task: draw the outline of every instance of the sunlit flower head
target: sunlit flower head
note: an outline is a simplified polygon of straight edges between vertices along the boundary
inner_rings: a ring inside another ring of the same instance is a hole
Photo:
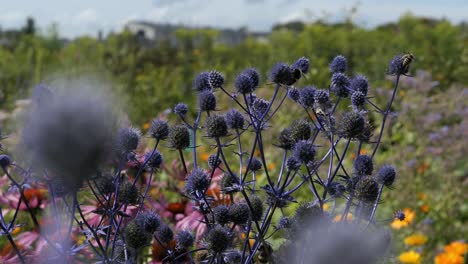
[[[405,208],[403,211],[405,215],[405,217],[404,219],[400,221],[399,219],[394,219],[392,223],[391,222],[391,227],[394,229],[399,229],[407,226],[413,222],[415,217],[415,213],[412,209],[408,208]]]
[[[444,252],[442,253],[441,253],[435,257],[434,262],[436,264],[463,264],[464,262],[464,257],[461,256],[457,254],[450,252]]]
[[[404,243],[407,245],[412,246],[420,246],[426,243],[428,239],[427,237],[421,234],[414,234],[410,236],[409,236],[404,239]]]
[[[459,255],[463,255],[467,253],[468,251],[468,245],[466,242],[462,241],[455,241],[444,247],[445,251],[448,252],[454,253]]]
[[[421,255],[415,251],[413,250],[409,251],[407,251],[400,254],[398,258],[398,259],[401,263],[410,264],[417,264],[421,263]]]

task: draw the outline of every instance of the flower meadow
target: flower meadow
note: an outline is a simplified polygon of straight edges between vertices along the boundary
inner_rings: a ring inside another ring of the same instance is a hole
[[[15,152],[3,150],[0,159],[2,189],[0,219],[1,237],[6,239],[0,256],[3,263],[299,263],[422,263],[421,251],[430,238],[417,231],[404,238],[405,251],[394,253],[391,230],[409,228],[419,219],[412,208],[396,208],[391,212],[377,213],[385,195],[394,192],[394,182],[403,176],[391,162],[376,162],[388,124],[393,118],[393,108],[400,95],[399,84],[413,77],[408,75],[413,55],[401,53],[389,61],[388,69],[383,69],[391,78],[392,88],[383,102],[377,102],[365,75],[347,76],[347,58],[338,54],[324,71],[331,77],[327,88],[303,85],[313,61],[303,56],[290,64],[282,62],[273,65],[265,77],[255,68],[244,69],[229,84],[221,71],[211,70],[195,75],[192,92],[197,96],[197,105],[188,105],[182,102],[172,107],[171,113],[162,113],[150,123],[144,133],[121,119],[109,94],[93,86],[70,85],[60,89],[43,83],[36,86],[24,118]],[[463,263],[468,246],[462,241],[450,241],[434,259],[434,263]],[[430,210],[422,192],[420,199],[422,212]],[[263,96],[266,88],[270,97]]]

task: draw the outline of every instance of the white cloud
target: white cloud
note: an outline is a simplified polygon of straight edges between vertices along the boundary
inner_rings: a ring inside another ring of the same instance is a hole
[[[80,12],[73,18],[73,22],[76,24],[89,23],[94,23],[98,21],[98,15],[96,10],[89,8]]]

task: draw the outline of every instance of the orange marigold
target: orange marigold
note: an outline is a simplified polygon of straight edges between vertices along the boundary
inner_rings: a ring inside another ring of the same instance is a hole
[[[461,256],[457,254],[450,252],[444,252],[442,253],[441,253],[435,257],[434,262],[436,264],[463,264],[464,262],[464,257]]]
[[[415,251],[413,250],[409,251],[407,251],[400,254],[398,258],[401,263],[410,264],[417,264],[421,263],[421,255]]]
[[[404,243],[407,245],[412,246],[418,246],[422,245],[426,243],[428,239],[427,237],[421,234],[416,234],[409,236],[404,239]]]
[[[466,242],[462,241],[455,241],[446,246],[444,248],[446,252],[454,253],[460,255],[464,255],[468,250],[468,245]]]

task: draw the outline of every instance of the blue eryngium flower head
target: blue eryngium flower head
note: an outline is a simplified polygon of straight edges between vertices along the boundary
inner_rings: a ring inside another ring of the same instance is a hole
[[[126,127],[128,128],[123,128],[119,129],[117,137],[117,142],[116,142],[119,153],[128,153],[133,151],[138,147],[140,138],[141,137],[141,133],[139,129],[132,127]]]
[[[341,122],[338,123],[338,134],[342,137],[348,139],[353,139],[360,138],[366,130],[366,121],[362,113],[355,111],[349,111],[342,116]]]
[[[270,74],[270,80],[275,83],[279,84],[290,85],[294,84],[296,81],[293,70],[285,63],[280,62],[273,66],[273,67]]]
[[[371,175],[373,171],[373,162],[371,157],[366,155],[360,155],[355,159],[354,164],[354,169],[356,174],[361,176],[366,175]]]
[[[298,159],[293,156],[292,156],[287,159],[286,168],[290,171],[295,171],[299,169],[302,164]]]
[[[208,72],[202,72],[196,76],[194,82],[194,88],[195,90],[200,92],[206,90],[211,90],[210,77],[210,73]]]
[[[149,131],[150,136],[157,140],[164,140],[168,137],[169,131],[169,127],[167,121],[166,121],[159,119],[154,119],[151,124]]]
[[[310,65],[309,59],[305,58],[306,57],[302,57],[300,58],[294,62],[291,66],[292,69],[296,69],[300,70],[301,73],[304,74],[308,73]]]
[[[194,169],[188,176],[186,180],[185,190],[187,194],[191,195],[195,195],[195,197],[197,197],[201,195],[208,189],[210,182],[210,180],[206,172],[202,169],[198,168],[199,169]]]
[[[346,191],[346,187],[342,184],[338,182],[335,181],[328,184],[327,189],[331,196],[336,197],[340,196],[341,195]]]
[[[295,87],[291,87],[288,91],[288,97],[295,102],[297,102],[299,100],[300,96],[300,91],[296,88]]]
[[[404,55],[400,54],[398,55],[396,55],[390,62],[389,66],[388,73],[394,75],[400,75],[408,73],[408,67],[404,65],[403,61],[404,59]]]
[[[168,142],[170,147],[175,149],[180,150],[187,148],[190,144],[190,133],[188,128],[184,125],[177,125],[169,129],[169,142]]]
[[[218,155],[214,154],[213,154],[208,157],[208,166],[210,169],[214,169],[218,168],[221,163],[221,160]]]
[[[299,101],[304,107],[309,108],[313,107],[314,103],[314,95],[316,90],[315,87],[311,86],[307,86],[300,90],[300,96]]]
[[[224,83],[224,78],[223,74],[217,71],[210,71],[209,74],[209,82],[211,86],[213,89],[222,87],[222,86]]]
[[[356,197],[360,200],[368,203],[372,203],[375,202],[378,195],[379,189],[378,183],[371,177],[362,177],[358,182],[356,185]]]
[[[311,141],[305,140],[300,140],[294,145],[293,152],[293,156],[299,161],[305,164],[306,164],[314,160],[316,152],[315,147]]]
[[[253,109],[256,116],[260,118],[266,115],[270,102],[261,98],[256,98],[253,102]]]
[[[355,91],[352,93],[351,100],[352,105],[358,109],[363,107],[365,103],[366,99],[365,95],[361,92],[359,91]]]
[[[246,68],[242,73],[242,74],[247,75],[251,79],[254,89],[258,87],[259,86],[260,78],[258,71],[254,68]]]
[[[363,75],[356,75],[351,81],[351,83],[350,88],[355,91],[358,91],[364,94],[365,95],[367,95],[368,91],[368,86],[369,86],[367,78]]]
[[[211,251],[215,253],[220,253],[226,250],[231,246],[233,237],[232,236],[227,228],[217,225],[210,230],[209,230],[206,236],[205,237],[205,243],[207,248]]]
[[[350,81],[348,77],[342,73],[334,73],[331,80],[331,91],[332,91],[339,97],[346,97],[349,95],[350,85]]]
[[[121,202],[129,204],[134,204],[138,203],[139,195],[139,191],[137,187],[133,184],[130,182],[125,182],[120,185],[118,196],[119,203],[120,202]]]
[[[163,158],[159,151],[155,150],[154,152],[149,152],[145,154],[145,160],[147,160],[147,166],[155,169],[160,168],[161,165],[163,161]]]
[[[396,177],[396,172],[394,167],[390,165],[385,165],[381,167],[377,173],[376,178],[377,182],[384,185],[388,187],[392,186]]]
[[[166,224],[160,224],[156,231],[156,235],[160,242],[161,241],[163,243],[168,243],[172,240],[174,236],[173,232],[170,227]]]
[[[142,226],[145,231],[151,234],[155,232],[161,224],[161,220],[158,214],[157,214],[153,211],[147,211],[139,214],[136,218],[136,219],[141,226]]]
[[[291,128],[284,128],[280,133],[278,137],[278,141],[277,146],[283,149],[288,150],[292,149],[292,148],[296,142],[296,141],[293,135],[292,130]]]
[[[244,116],[237,110],[235,109],[230,109],[226,114],[226,120],[227,124],[230,129],[240,129],[240,130],[244,128],[244,124],[245,120]]]
[[[112,136],[115,129],[115,119],[111,109],[111,105],[105,96],[97,90],[88,91],[84,86],[79,86],[74,89],[60,91],[54,94],[54,98],[45,104],[38,105],[28,113],[22,132],[21,143],[34,162],[34,167],[41,170],[45,169],[60,178],[68,191],[76,191],[85,179],[95,174],[97,170],[104,162],[109,160],[113,144],[116,140]],[[138,143],[138,135],[134,136],[133,132],[121,146],[128,150],[133,150]],[[73,81],[69,85],[74,86]]]
[[[205,90],[201,92],[198,97],[199,107],[201,111],[212,111],[216,110],[216,98],[213,92],[210,91],[212,90]]]
[[[178,103],[174,108],[174,113],[175,113],[180,116],[184,117],[188,112],[188,106],[184,103]]]
[[[256,88],[254,80],[248,75],[244,73],[241,73],[235,78],[234,82],[234,86],[237,92],[243,94],[247,94],[253,92],[255,89]]]
[[[176,238],[175,238],[177,246],[180,249],[187,249],[191,247],[194,244],[195,240],[194,236],[193,236],[192,232],[191,232],[187,230],[181,230],[176,234]]]
[[[229,213],[231,220],[234,224],[241,225],[245,224],[249,219],[250,217],[250,211],[249,206],[245,203],[234,203],[236,204],[232,204],[229,208]]]
[[[223,225],[226,224],[231,221],[231,217],[229,213],[229,207],[225,205],[219,205],[213,209],[213,212],[216,223]]]
[[[337,55],[331,62],[329,66],[330,72],[334,74],[335,73],[342,73],[346,72],[347,68],[347,61],[345,57],[341,55]]]
[[[252,220],[256,221],[260,221],[262,219],[263,215],[264,208],[263,201],[261,198],[255,195],[253,195],[249,197],[250,203],[252,208],[251,213]]]
[[[328,112],[328,111],[332,106],[332,104],[329,96],[329,92],[326,90],[320,89],[316,89],[314,95],[314,99],[316,106],[323,110],[323,111]]]
[[[250,164],[248,165],[249,171],[253,171],[254,172],[258,171],[262,169],[262,164],[260,160],[254,157],[252,157],[250,161]]]
[[[145,231],[143,226],[141,225],[137,219],[134,219],[129,222],[126,227],[124,231],[124,234],[126,245],[131,248],[136,249],[142,248],[150,243],[152,237],[151,234]]]
[[[296,120],[292,123],[290,128],[291,128],[292,137],[296,142],[300,140],[306,140],[310,139],[311,135],[311,127],[309,123],[305,120],[301,119],[297,119],[299,120]]]
[[[214,115],[209,117],[208,117],[206,121],[206,126],[207,136],[213,138],[218,138],[222,137],[227,136],[228,132],[228,128],[225,117],[221,115]]]
[[[0,167],[5,169],[7,167],[11,164],[11,160],[9,156],[4,154],[3,154],[1,155],[0,156]]]

